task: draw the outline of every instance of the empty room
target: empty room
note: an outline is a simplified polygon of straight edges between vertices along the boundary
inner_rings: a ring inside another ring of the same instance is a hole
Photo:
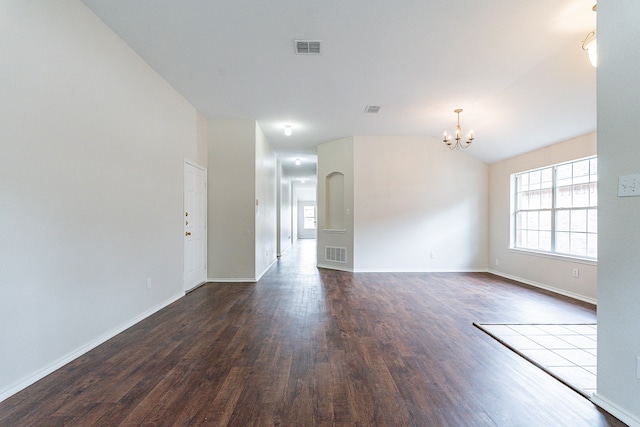
[[[640,426],[640,264],[636,261],[640,231],[640,149],[632,136],[640,127],[640,50],[640,4],[632,0],[460,0],[246,1],[6,0],[0,1],[0,108],[0,426],[103,425]]]

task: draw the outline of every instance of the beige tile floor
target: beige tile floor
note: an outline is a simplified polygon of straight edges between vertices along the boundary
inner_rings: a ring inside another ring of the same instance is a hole
[[[597,338],[597,324],[483,324],[478,326],[497,339],[578,391],[590,398],[596,390]]]

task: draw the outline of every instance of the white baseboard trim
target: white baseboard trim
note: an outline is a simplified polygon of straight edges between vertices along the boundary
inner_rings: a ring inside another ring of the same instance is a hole
[[[353,272],[353,270],[351,268],[334,265],[318,264],[315,266],[318,268],[330,269],[333,270],[348,272]]]
[[[418,269],[352,269],[331,264],[332,265],[324,264],[317,264],[317,268],[323,268],[356,273],[485,273],[489,271],[485,268],[475,269],[436,269],[432,270]]]
[[[277,258],[276,258],[272,260],[272,261],[257,277],[256,281],[259,281],[264,275],[278,260]]]
[[[355,269],[354,272],[361,273],[486,273],[488,269],[484,268],[479,269]]]
[[[207,281],[206,280],[202,282],[189,289],[185,291],[185,294],[188,294],[192,292],[205,285],[206,285]]]
[[[278,258],[274,258],[271,262],[260,274],[253,278],[208,278],[206,282],[230,283],[255,283],[259,281],[274,264],[278,262]]]
[[[520,282],[524,284],[536,287],[543,289],[565,296],[585,302],[595,305],[597,305],[597,300],[592,298],[547,285],[504,273],[497,271],[489,269],[488,272],[492,274],[512,280]]]
[[[180,293],[157,305],[130,320],[126,323],[114,329],[91,341],[85,345],[62,357],[40,370],[21,379],[14,383],[4,390],[0,390],[0,402],[3,401],[26,388],[72,361],[83,355],[134,325],[183,297],[185,293]]]
[[[591,400],[594,404],[600,407],[631,427],[640,427],[640,419],[633,415],[628,413],[624,410],[619,407],[605,398],[604,398],[596,393],[592,396]]]

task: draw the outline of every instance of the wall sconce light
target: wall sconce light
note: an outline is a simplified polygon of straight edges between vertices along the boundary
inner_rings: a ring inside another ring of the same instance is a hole
[[[298,166],[301,164],[301,161],[298,157],[295,161],[295,165]]]
[[[287,136],[291,136],[292,134],[292,129],[291,125],[286,125],[284,129],[284,134]]]

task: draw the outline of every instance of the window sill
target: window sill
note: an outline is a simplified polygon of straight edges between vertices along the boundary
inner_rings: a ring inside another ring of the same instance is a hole
[[[597,260],[568,255],[554,254],[544,252],[540,252],[532,250],[521,249],[517,248],[509,248],[509,251],[522,254],[552,259],[562,261],[579,263],[581,264],[597,266]]]

